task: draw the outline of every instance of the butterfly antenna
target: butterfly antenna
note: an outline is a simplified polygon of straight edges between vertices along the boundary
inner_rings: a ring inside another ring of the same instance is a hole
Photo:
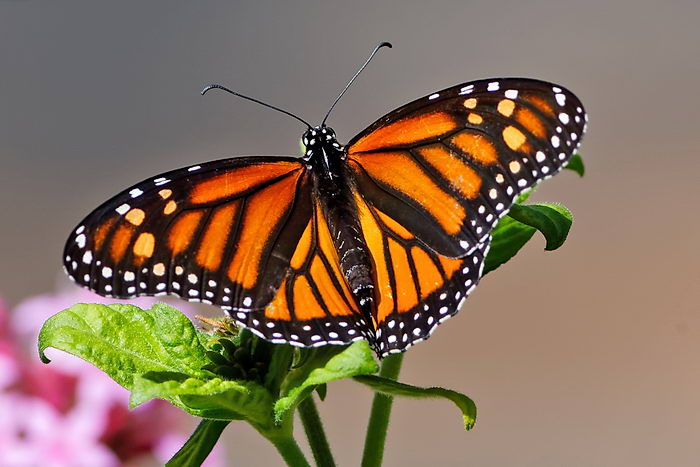
[[[275,106],[266,103],[254,98],[247,96],[241,94],[233,91],[219,84],[211,84],[203,89],[201,92],[202,96],[212,89],[220,89],[238,97],[257,103],[263,106],[277,111],[292,117],[296,119],[304,124],[310,129],[313,127],[310,124],[301,118],[294,114],[290,112]]]
[[[368,58],[355,74],[350,80],[335,100],[324,118],[320,126],[324,126],[327,119],[334,108],[339,101],[354,81],[370,62],[377,52],[383,47],[392,48],[392,44],[388,42],[380,42],[374,49]]]

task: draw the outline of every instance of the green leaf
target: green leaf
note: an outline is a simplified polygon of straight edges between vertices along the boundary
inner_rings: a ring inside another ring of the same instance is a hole
[[[43,363],[50,363],[44,352],[50,346],[75,355],[95,365],[124,387],[132,389],[135,375],[153,371],[182,373],[192,376],[202,376],[206,374],[201,368],[209,362],[197,331],[187,317],[175,309],[164,304],[156,304],[149,310],[144,310],[132,305],[118,304],[109,305],[79,304],[54,315],[44,323],[39,336],[39,352]]]
[[[444,398],[453,402],[462,411],[465,429],[470,430],[474,426],[476,419],[476,404],[468,397],[458,392],[438,387],[422,388],[413,386],[377,376],[372,375],[354,376],[355,380],[370,387],[376,391],[392,396],[399,396],[415,398]]]
[[[560,247],[566,239],[572,223],[573,217],[570,211],[563,206],[549,203],[540,203],[542,204],[524,205],[514,205],[509,212],[510,217],[522,223],[533,227],[542,232],[546,239],[546,245],[545,250],[554,250]]]
[[[531,187],[526,189],[522,192],[519,194],[514,203],[515,204],[522,204],[533,194],[536,189],[538,185],[535,185]]]
[[[295,348],[289,345],[277,344],[279,345],[275,345],[265,379],[265,387],[272,393],[274,397],[278,396],[282,382],[287,375],[291,367],[294,358]]]
[[[328,345],[313,349],[311,355],[302,366],[290,371],[282,386],[282,392],[283,396],[276,401],[274,408],[276,422],[279,423],[302,400],[309,395],[316,386],[336,380],[354,376],[372,374],[379,370],[369,345],[364,339],[347,346],[340,346]]]
[[[135,379],[129,405],[135,407],[153,398],[165,399],[191,414],[204,418],[220,420],[246,420],[259,427],[265,427],[271,425],[272,399],[268,391],[260,385],[252,382],[227,380],[219,378],[203,379],[191,377],[184,374],[169,372],[148,372]]]
[[[535,228],[517,221],[508,215],[501,219],[492,233],[492,239],[491,246],[486,258],[483,274],[489,273],[508,261],[530,240],[536,231]]]
[[[585,174],[585,166],[582,158],[579,154],[575,154],[569,161],[565,168],[566,169],[571,170],[577,173],[582,178]]]
[[[173,457],[166,463],[166,467],[188,467],[201,465],[213,449],[221,434],[228,424],[228,421],[210,420],[204,419],[199,424],[193,433],[187,441]]]

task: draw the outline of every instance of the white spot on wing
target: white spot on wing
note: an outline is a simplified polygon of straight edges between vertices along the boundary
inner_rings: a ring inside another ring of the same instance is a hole
[[[118,214],[123,215],[130,210],[130,205],[125,203],[115,209]]]
[[[91,264],[93,257],[93,256],[90,250],[89,250],[85,252],[82,259],[83,263],[87,264]]]

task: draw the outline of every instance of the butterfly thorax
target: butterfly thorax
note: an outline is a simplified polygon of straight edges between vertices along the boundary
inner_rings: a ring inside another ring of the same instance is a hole
[[[341,179],[343,176],[343,160],[345,157],[344,150],[337,140],[334,131],[329,127],[322,126],[308,129],[302,137],[302,141],[306,148],[305,153],[303,158],[306,162],[308,166],[316,176],[322,178],[326,183],[323,188],[329,190],[331,193],[340,189]]]
[[[342,272],[351,291],[367,320],[371,322],[374,314],[374,288],[372,260],[362,232],[354,195],[355,189],[352,183],[353,177],[348,171],[345,161],[346,156],[343,146],[338,143],[334,132],[330,127],[322,126],[310,129],[303,135],[302,141],[306,147],[304,158],[314,180],[314,189],[328,223]]]

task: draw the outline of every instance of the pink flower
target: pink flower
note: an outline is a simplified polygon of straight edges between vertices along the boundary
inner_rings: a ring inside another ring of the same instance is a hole
[[[6,349],[4,344],[0,342],[0,391],[16,383],[20,372],[12,353],[10,349]]]
[[[3,436],[6,446],[0,450],[0,465],[17,466],[103,466],[107,467],[120,465],[118,457],[99,441],[101,422],[97,417],[86,417],[74,411],[63,414],[41,399],[34,397],[26,397],[9,393],[0,397],[0,404],[5,403],[7,411],[11,414],[12,431]]]
[[[49,466],[62,467],[107,467],[130,464],[145,459],[163,463],[178,450],[188,437],[183,429],[187,424],[187,415],[162,400],[151,401],[132,411],[128,410],[128,392],[94,366],[74,356],[58,351],[46,352],[53,361],[47,366],[36,359],[36,344],[39,331],[44,321],[54,314],[77,303],[115,303],[121,301],[101,297],[87,291],[76,288],[70,291],[36,296],[23,301],[8,315],[0,300],[0,466],[17,467]],[[127,302],[146,308],[159,301],[153,298],[139,298]],[[206,466],[223,465],[221,451],[216,448]],[[18,342],[23,342],[27,348],[21,349]],[[24,352],[31,352],[31,358]]]
[[[14,343],[10,338],[9,330],[8,326],[9,318],[4,302],[0,301],[0,391],[16,383],[19,379],[20,369],[16,361],[16,351]]]

